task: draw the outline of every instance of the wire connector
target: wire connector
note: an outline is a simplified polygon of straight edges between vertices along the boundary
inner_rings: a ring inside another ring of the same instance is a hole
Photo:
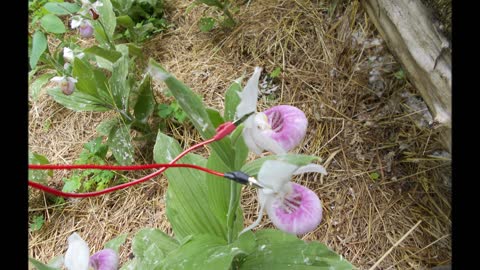
[[[224,138],[226,136],[233,132],[235,129],[237,127],[246,120],[249,116],[253,114],[255,112],[251,112],[246,114],[242,117],[233,122],[226,122],[218,126],[216,130],[216,134],[213,137],[214,140],[217,141]]]
[[[224,177],[234,181],[241,184],[246,185],[253,186],[257,188],[264,188],[264,186],[257,181],[254,177],[250,177],[250,176],[240,171],[236,171],[232,172],[228,172],[224,174]]]

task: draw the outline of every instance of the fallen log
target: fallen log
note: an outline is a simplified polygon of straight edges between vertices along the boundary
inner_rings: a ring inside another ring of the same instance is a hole
[[[439,137],[444,147],[451,153],[451,52],[449,42],[434,23],[431,12],[424,6],[420,0],[402,0],[398,1],[384,0],[361,0],[361,4],[367,12],[370,19],[374,24],[385,41],[389,49],[403,67],[408,79],[418,90],[428,107],[434,119],[433,127],[439,131]]]

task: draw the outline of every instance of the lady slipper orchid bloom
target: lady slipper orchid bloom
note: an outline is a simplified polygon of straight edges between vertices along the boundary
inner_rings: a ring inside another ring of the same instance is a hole
[[[114,250],[110,249],[104,249],[90,256],[89,248],[87,244],[77,233],[74,233],[68,237],[68,248],[64,258],[64,264],[67,270],[117,270],[118,268],[119,259],[117,254]]]
[[[70,77],[62,76],[64,77],[56,76],[49,80],[59,84],[62,91],[65,95],[71,95],[73,92],[75,88],[75,83],[78,81],[72,77]]]
[[[84,57],[84,53],[83,52],[79,53],[74,53],[73,50],[67,47],[64,47],[63,52],[63,57],[65,61],[70,63],[73,62],[74,58],[76,57],[80,59]]]
[[[318,196],[311,190],[301,185],[290,182],[291,176],[309,172],[317,172],[326,175],[327,173],[323,166],[315,164],[310,164],[301,167],[279,160],[267,160],[263,164],[258,174],[258,180],[265,188],[258,190],[258,195],[260,208],[257,220],[252,224],[241,232],[242,233],[255,227],[260,223],[265,209],[273,224],[281,230],[292,234],[301,235],[314,230],[320,223],[322,219],[322,205]]]
[[[89,20],[83,19],[82,17],[78,16],[73,16],[71,22],[71,28],[74,29],[79,28],[79,33],[82,38],[89,38],[93,36],[93,34],[94,30],[92,25]]]
[[[244,122],[243,137],[249,149],[258,155],[267,150],[275,154],[282,154],[289,151],[299,144],[305,135],[308,123],[304,113],[299,109],[293,106],[285,105],[275,106],[263,112],[257,112],[256,108],[257,104],[259,79],[262,68],[256,67],[254,72],[243,90],[239,95],[241,99],[236,111],[236,118],[238,119],[250,112],[256,112]]]

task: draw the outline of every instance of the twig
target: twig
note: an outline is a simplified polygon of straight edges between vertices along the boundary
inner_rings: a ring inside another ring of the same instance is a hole
[[[420,225],[421,221],[420,219],[411,229],[394,244],[373,266],[368,270],[373,270],[389,255],[393,250],[396,247],[408,236]]]

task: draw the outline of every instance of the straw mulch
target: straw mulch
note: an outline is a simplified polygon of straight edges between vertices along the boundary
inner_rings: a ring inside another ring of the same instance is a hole
[[[315,191],[320,197],[324,206],[324,220],[316,230],[305,235],[302,239],[321,241],[343,256],[360,269],[422,269],[451,263],[451,221],[450,156],[441,149],[436,133],[428,124],[430,115],[413,87],[398,72],[401,68],[392,57],[357,1],[314,1],[294,0],[277,1],[269,0],[240,4],[240,12],[234,16],[240,22],[232,32],[219,29],[209,33],[201,33],[196,25],[202,16],[213,13],[209,9],[198,7],[186,12],[191,1],[167,1],[168,19],[175,27],[153,38],[144,45],[145,55],[154,58],[177,77],[203,96],[204,103],[221,110],[224,91],[233,80],[243,75],[249,76],[256,65],[269,72],[280,66],[282,71],[276,90],[263,95],[259,102],[260,110],[278,104],[291,104],[305,111],[310,123],[305,141],[295,152],[320,156],[329,173],[327,176],[303,175],[294,180]],[[121,233],[128,233],[127,241],[120,251],[121,261],[125,263],[130,253],[130,241],[135,232],[142,227],[155,227],[171,234],[171,229],[165,214],[164,194],[168,184],[163,177],[141,185],[96,198],[68,201],[63,205],[54,205],[40,192],[31,190],[29,219],[36,215],[45,215],[46,222],[40,230],[29,233],[29,256],[45,262],[65,252],[69,235],[76,230],[89,244],[92,252],[102,249],[104,243]],[[29,142],[31,150],[46,155],[51,163],[72,163],[78,156],[84,143],[96,136],[95,128],[98,123],[113,114],[95,113],[74,113],[57,104],[47,96],[42,96],[30,109]],[[250,224],[257,218],[257,204],[255,192],[245,188],[242,201],[245,214],[245,226]],[[189,146],[201,140],[190,125],[171,128],[171,134]],[[57,173],[50,183],[58,187],[67,173]],[[151,155],[144,154],[137,157],[139,163],[151,162]],[[265,216],[259,228],[273,227]],[[152,146],[139,146],[138,152],[152,151]],[[155,88],[160,99],[162,85]],[[132,179],[141,174],[128,175]]]

